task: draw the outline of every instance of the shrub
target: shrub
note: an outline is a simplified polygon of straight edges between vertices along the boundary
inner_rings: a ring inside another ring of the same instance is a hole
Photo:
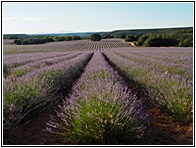
[[[120,38],[125,39],[126,38],[126,34],[122,34],[121,36],[120,34]]]
[[[20,39],[15,39],[14,42],[15,44],[20,45],[22,44]]]
[[[90,36],[90,40],[93,41],[99,41],[103,38],[98,34],[93,34]]]
[[[193,41],[189,39],[184,39],[186,40],[181,40],[178,45],[180,47],[193,47]]]
[[[137,46],[142,46],[145,41],[148,37],[149,36],[143,35],[139,37],[137,42],[136,43]]]
[[[125,39],[126,42],[133,41],[137,40],[136,39],[133,35],[129,34],[131,35],[127,35]]]
[[[24,45],[25,45],[29,44],[29,40],[27,39],[23,39],[25,40],[22,40],[21,44]]]

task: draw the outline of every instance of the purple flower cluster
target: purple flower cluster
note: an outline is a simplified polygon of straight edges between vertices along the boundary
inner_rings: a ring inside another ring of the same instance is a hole
[[[3,120],[5,128],[9,128],[18,124],[30,115],[37,110],[39,110],[53,102],[56,98],[56,94],[63,89],[68,89],[74,81],[76,76],[80,75],[86,63],[88,62],[92,55],[92,52],[86,52],[74,58],[57,63],[50,66],[46,66],[42,68],[33,70],[25,75],[14,80],[12,79],[5,79],[3,85],[3,112],[4,120]]]
[[[3,51],[6,56],[9,54],[15,54],[28,53],[26,54],[33,53],[33,54],[40,53],[56,52],[75,51],[81,50],[84,51],[88,51],[88,50],[92,51],[103,50],[113,48],[123,48],[130,47],[129,43],[124,42],[120,42],[120,40],[118,39],[112,39],[108,40],[108,39],[106,40],[102,40],[99,42],[91,42],[88,40],[69,41],[53,42],[45,44],[33,45],[26,45],[28,46],[20,45],[11,45],[11,44],[4,46],[4,50]]]
[[[142,100],[137,98],[125,85],[125,83],[122,78],[118,75],[106,61],[103,56],[101,52],[94,52],[94,55],[91,60],[86,67],[84,72],[81,77],[73,87],[72,92],[69,97],[64,100],[64,104],[60,106],[60,110],[57,114],[60,119],[61,119],[62,123],[51,121],[47,124],[49,125],[48,131],[56,132],[56,133],[61,135],[68,136],[71,142],[76,143],[90,144],[95,144],[99,143],[104,144],[110,144],[121,143],[125,142],[132,143],[134,138],[141,137],[144,133],[145,126],[145,122],[147,123],[148,116],[143,107]],[[62,132],[57,132],[59,130]],[[57,131],[54,129],[58,129]]]
[[[117,48],[130,47],[129,43],[117,41],[118,42],[112,42],[104,41],[105,40],[101,41],[95,42],[97,41],[91,42],[86,42],[79,48],[77,49],[81,50],[85,50],[96,51],[100,51],[112,48]]]
[[[20,54],[15,54],[7,55],[3,56],[3,64],[8,65],[10,66],[8,67],[14,67],[16,65],[22,65],[27,63],[34,62],[36,61],[45,59],[50,58],[58,57],[63,55],[67,55],[69,53],[65,52],[53,52],[45,53],[39,52],[41,53],[28,54],[30,53]]]
[[[4,56],[6,54],[13,54],[30,53],[36,53],[45,52],[43,53],[52,52],[60,52],[73,51],[77,51],[85,42],[89,42],[86,40],[79,40],[75,41],[70,41],[52,42],[44,44],[24,45],[14,45],[10,44],[3,47]]]
[[[35,69],[41,68],[45,66],[56,64],[59,62],[61,62],[75,57],[80,54],[82,53],[80,52],[72,52],[71,54],[67,53],[68,54],[56,57],[50,58],[45,59],[32,62],[26,64],[12,69],[11,72],[12,77],[15,76],[21,76],[29,72],[34,70]]]
[[[104,51],[104,53],[109,59],[114,64],[126,74],[129,79],[133,80],[139,84],[139,85],[146,90],[144,90],[151,100],[154,103],[161,108],[165,110],[170,114],[174,116],[176,120],[182,122],[186,122],[192,119],[192,113],[191,111],[193,107],[193,88],[192,81],[182,77],[174,75],[169,75],[165,72],[160,72],[160,70],[152,67],[148,64],[139,63],[134,60],[129,60],[128,58],[124,58],[109,51]],[[128,53],[127,56],[129,55]]]
[[[193,74],[193,65],[192,54],[188,48],[188,53],[184,52],[187,50],[184,49],[183,51],[175,50],[167,51],[169,50],[164,51],[166,50],[162,51],[161,49],[153,50],[151,50],[151,53],[146,54],[146,51],[147,53],[148,49],[143,50],[137,49],[137,52],[133,50],[126,50],[126,51],[122,49],[123,50],[113,50],[114,53],[137,63],[140,65],[144,65],[148,70],[152,70],[160,74],[160,73],[164,73],[170,76],[176,77],[189,79]],[[175,57],[175,59],[173,55],[177,56]],[[145,50],[145,54],[144,53]],[[170,52],[170,56],[169,54]]]

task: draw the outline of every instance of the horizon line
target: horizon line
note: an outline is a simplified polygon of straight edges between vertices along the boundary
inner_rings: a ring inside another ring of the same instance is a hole
[[[73,32],[75,31],[71,32],[72,31],[68,32],[65,32],[67,31],[63,32],[62,31],[56,32],[52,32],[38,33],[3,33],[3,35],[8,34],[24,34],[28,35],[43,34],[62,34],[77,33],[91,33],[106,32],[118,31],[123,30],[143,30],[148,29],[146,30],[150,29],[148,30],[153,29],[168,29],[183,28],[188,28],[192,27],[193,29],[193,26],[177,26],[173,27],[153,27],[147,28],[149,27],[145,28],[140,28],[126,29],[117,29],[110,31],[112,30],[108,31],[110,30],[104,31],[83,31]]]

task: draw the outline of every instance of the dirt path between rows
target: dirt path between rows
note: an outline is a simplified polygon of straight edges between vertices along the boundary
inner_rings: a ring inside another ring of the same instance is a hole
[[[12,131],[4,131],[3,144],[6,145],[48,145],[48,144],[52,145],[54,144],[63,145],[64,143],[63,141],[61,142],[59,137],[57,136],[51,135],[47,132],[43,130],[46,129],[46,123],[49,122],[50,118],[51,115],[56,116],[56,114],[55,110],[58,110],[58,104],[61,104],[62,100],[65,97],[57,98],[60,99],[49,108],[38,114],[32,117],[30,121],[25,125],[20,125],[16,128],[11,130]]]

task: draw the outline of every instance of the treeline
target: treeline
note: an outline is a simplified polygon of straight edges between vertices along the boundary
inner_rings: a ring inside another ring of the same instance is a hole
[[[193,27],[180,27],[182,28],[178,27],[180,28],[168,28],[152,29],[140,29],[124,30],[117,30],[109,32],[99,32],[99,33],[101,36],[106,35],[110,35],[114,37],[115,38],[117,38],[124,34],[126,35],[133,34],[133,35],[140,34],[146,34],[151,33],[149,34],[154,33],[163,32],[172,31],[170,32],[177,31],[192,30],[193,30]]]
[[[18,35],[16,36],[11,35],[12,36],[4,36],[4,39],[15,39],[14,42],[15,44],[20,45],[36,44],[41,44],[49,42],[64,41],[80,40],[81,40],[81,37],[77,36],[33,36],[29,35],[23,36],[25,35],[21,36]]]
[[[120,36],[123,40],[124,38],[126,42],[134,42],[136,46],[152,47],[169,46],[187,47],[193,47],[193,29],[185,29],[181,30],[165,30],[157,32],[150,33],[140,34],[133,35],[133,34],[126,35],[124,34]]]
[[[28,35],[26,34],[3,34],[3,39],[17,39],[23,37],[28,37]]]
[[[125,39],[126,42],[134,42],[136,46],[154,47],[165,46],[171,46],[188,47],[192,47],[193,45],[193,27],[186,27],[182,28],[175,28],[155,29],[148,29],[128,30],[118,30],[110,32],[103,32],[95,33],[100,35],[102,39],[115,38],[120,38]],[[82,38],[76,33],[75,34],[74,32],[75,36],[66,36],[66,33],[63,37],[63,35],[40,35],[34,36],[36,35],[16,34],[18,35],[11,34],[3,35],[4,40],[5,39],[15,39],[14,43],[19,45],[36,44],[42,44],[47,42],[64,41],[70,41],[75,40],[88,39],[92,40],[90,36],[94,33],[82,33],[84,34],[82,35],[87,35],[88,34],[88,36],[83,36]]]
[[[128,30],[118,30],[110,32],[100,32],[100,34],[102,37],[103,38],[120,38],[125,39],[126,42],[134,42],[136,46],[152,47],[167,46],[171,46],[188,47],[192,47],[193,45],[193,27],[185,27],[183,28],[174,28],[154,29],[148,29]]]

